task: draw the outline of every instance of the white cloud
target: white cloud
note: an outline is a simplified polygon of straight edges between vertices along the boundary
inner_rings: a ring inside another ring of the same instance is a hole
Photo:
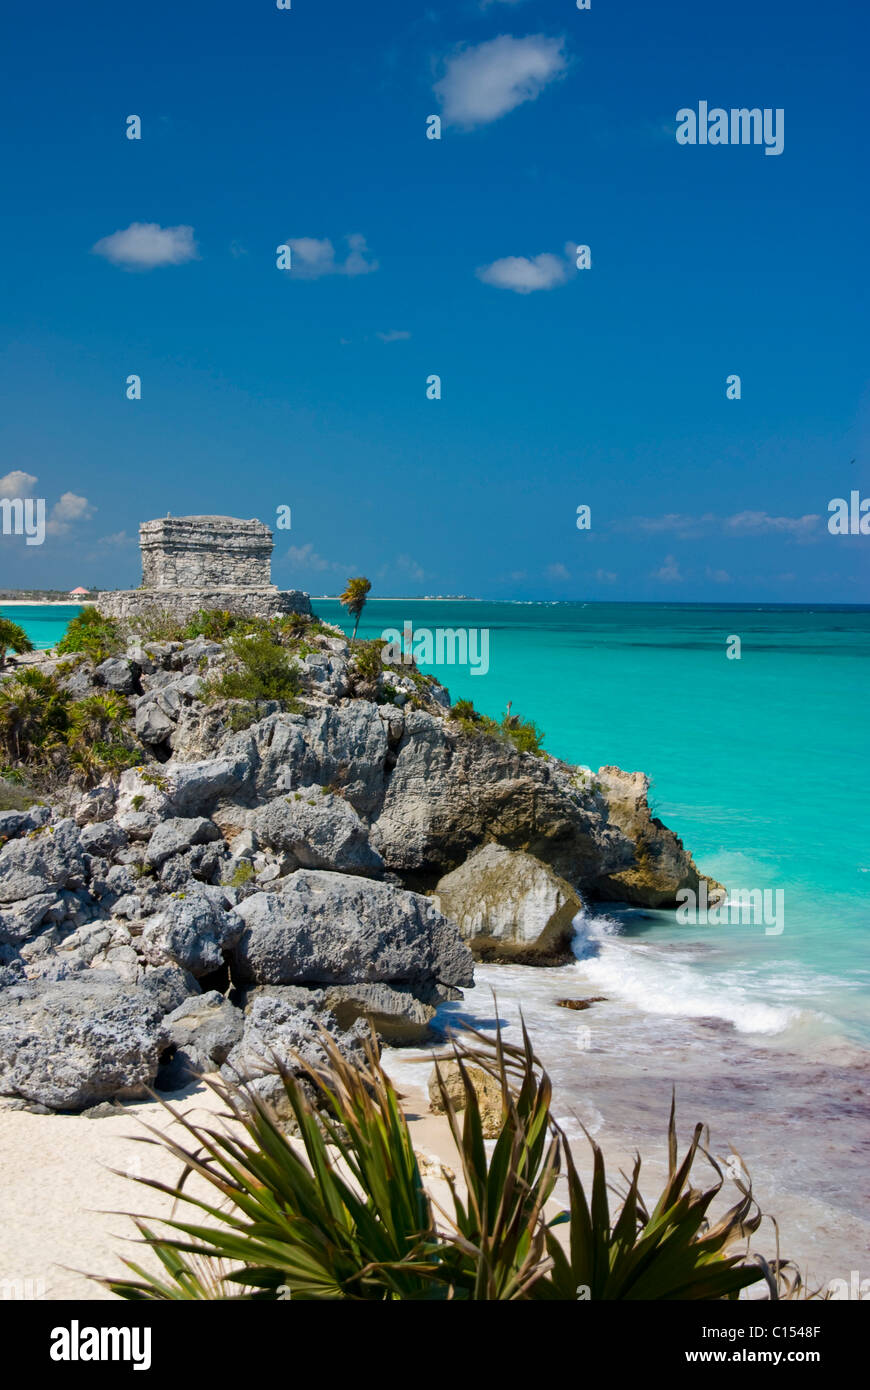
[[[0,497],[9,498],[27,498],[33,496],[33,491],[38,480],[35,476],[20,470],[14,470],[0,478]]]
[[[565,581],[570,580],[570,573],[563,563],[558,562],[552,564],[547,567],[546,573],[549,578],[556,580]]]
[[[408,340],[412,337],[410,331],[396,330],[392,330],[387,332],[377,332],[376,336],[384,343],[391,343],[397,341]]]
[[[441,103],[444,123],[468,128],[492,122],[527,101],[536,99],[547,84],[564,73],[568,64],[563,50],[564,40],[539,34],[520,38],[503,35],[474,47],[462,48],[446,61],[444,76],[435,84],[434,90]]]
[[[716,524],[717,518],[712,513],[706,513],[699,517],[690,515],[672,513],[657,517],[641,517],[635,518],[625,526],[617,525],[616,529],[639,530],[652,534],[674,532],[684,537],[706,533],[709,527]]]
[[[85,497],[79,496],[71,492],[65,492],[52,508],[49,519],[46,525],[46,533],[54,535],[66,535],[74,522],[89,520],[96,510]]]
[[[803,538],[815,530],[820,519],[818,514],[808,514],[798,518],[770,515],[762,511],[745,511],[725,519],[724,528],[727,533],[734,534],[753,535],[777,533]]]
[[[396,562],[396,568],[415,580],[422,581],[425,577],[425,571],[417,562],[407,555],[400,555]]]
[[[138,544],[137,538],[130,536],[126,531],[123,530],[98,538],[97,545],[112,548],[119,548]]]
[[[664,564],[657,570],[652,572],[650,577],[661,582],[670,583],[678,583],[683,581],[683,577],[679,569],[678,563],[676,559],[672,554],[665,558]]]
[[[683,539],[702,537],[717,532],[726,536],[778,534],[800,540],[810,538],[817,528],[820,519],[819,515],[809,514],[799,517],[772,516],[764,511],[746,511],[724,518],[708,512],[696,517],[688,514],[671,513],[656,517],[637,516],[613,523],[612,530],[619,532],[642,532],[653,535],[671,533]]]
[[[156,223],[132,223],[127,229],[118,231],[96,242],[91,250],[114,264],[128,268],[145,270],[167,265],[177,265],[199,258],[197,245],[194,240],[192,227],[182,225],[164,228]]]
[[[286,559],[299,570],[320,571],[352,572],[354,566],[348,566],[341,562],[334,562],[328,560],[315,551],[312,543],[307,543],[301,547],[291,546],[286,553]]]
[[[726,584],[732,582],[732,577],[725,569],[713,569],[708,567],[705,572],[708,579],[717,584]]]
[[[478,268],[476,275],[485,283],[522,294],[532,293],[537,290],[548,290],[567,281],[571,273],[570,263],[552,253],[543,253],[533,258],[513,256],[500,259],[487,266]]]
[[[617,572],[608,571],[600,568],[595,571],[595,578],[599,583],[606,584],[612,584],[616,582],[618,578]]]
[[[368,249],[365,236],[357,233],[347,236],[348,254],[343,262],[337,261],[335,249],[331,240],[311,238],[288,238],[286,244],[290,246],[292,254],[292,270],[286,272],[298,278],[313,279],[332,274],[355,276],[373,272],[379,268],[377,260],[367,260]]]

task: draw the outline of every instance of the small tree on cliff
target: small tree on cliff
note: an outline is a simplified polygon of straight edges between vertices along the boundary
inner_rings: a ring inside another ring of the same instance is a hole
[[[355,641],[360,620],[367,598],[372,586],[370,581],[365,576],[348,579],[345,591],[340,597],[340,602],[355,620],[351,644]]]
[[[4,668],[7,650],[11,650],[18,654],[34,651],[32,643],[23,629],[17,624],[9,619],[0,617],[0,669]]]

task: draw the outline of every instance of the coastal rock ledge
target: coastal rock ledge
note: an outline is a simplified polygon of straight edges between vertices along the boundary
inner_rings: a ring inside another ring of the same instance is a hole
[[[33,783],[29,800],[14,786],[21,808],[0,812],[0,1097],[63,1112],[187,1083],[193,1073],[217,1069],[244,1078],[280,1104],[279,1066],[322,1060],[324,1029],[348,1057],[358,1058],[371,1027],[391,1044],[427,1040],[437,1007],[473,983],[473,956],[547,963],[566,958],[574,916],[591,900],[615,900],[654,907],[674,905],[679,888],[698,888],[701,875],[679,839],[649,811],[647,777],[606,766],[596,773],[517,746],[502,727],[471,722],[436,681],[413,668],[374,670],[371,644],[349,645],[339,630],[302,615],[274,626],[296,673],[293,700],[225,698],[221,681],[240,658],[232,639],[149,638],[131,629],[108,659],[44,660],[41,668],[58,696],[121,715],[127,769],[93,777],[83,770]]]

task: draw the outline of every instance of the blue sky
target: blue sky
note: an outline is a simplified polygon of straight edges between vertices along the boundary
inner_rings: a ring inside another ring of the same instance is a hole
[[[870,21],[854,0],[736,0],[727,6],[600,0],[579,12],[570,0],[458,0],[438,6],[409,1],[293,0],[290,12],[267,0],[64,4],[51,0],[7,16],[0,98],[4,208],[0,278],[0,494],[45,497],[51,521],[42,547],[0,536],[0,585],[138,584],[137,523],[164,514],[222,513],[274,522],[279,505],[292,507],[292,531],[277,531],[273,575],[278,584],[334,594],[350,573],[368,573],[376,593],[575,599],[868,601],[868,537],[828,535],[827,502],[854,489],[870,497],[867,284],[868,206],[864,67]],[[762,146],[679,146],[675,113],[700,103],[785,110],[783,153],[767,157]],[[573,245],[591,247],[592,269],[574,271]],[[293,247],[293,270],[275,267],[279,244]],[[742,399],[726,400],[726,377],[741,375]],[[443,117],[441,140],[426,139],[427,116]],[[142,118],[142,140],[125,138],[129,114]],[[126,399],[128,375],[141,376],[142,400]],[[578,505],[591,506],[591,530],[576,529]],[[430,375],[441,376],[441,400],[425,397]]]

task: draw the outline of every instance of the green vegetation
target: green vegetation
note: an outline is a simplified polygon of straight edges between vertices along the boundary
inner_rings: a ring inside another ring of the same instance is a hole
[[[451,1177],[449,1200],[437,1214],[421,1177],[412,1140],[395,1091],[370,1043],[364,1068],[345,1061],[328,1035],[321,1036],[328,1063],[297,1078],[285,1071],[282,1080],[298,1137],[290,1138],[273,1110],[251,1089],[209,1080],[233,1123],[219,1128],[198,1124],[167,1104],[177,1123],[153,1139],[185,1166],[177,1186],[143,1178],[144,1184],[172,1197],[180,1210],[155,1230],[151,1219],[135,1218],[140,1237],[161,1262],[157,1274],[125,1259],[131,1278],[101,1280],[115,1294],[128,1300],[267,1300],[438,1301],[733,1300],[742,1289],[765,1280],[772,1298],[779,1296],[787,1261],[766,1262],[747,1248],[762,1219],[748,1181],[736,1180],[737,1202],[714,1222],[708,1211],[726,1183],[721,1167],[702,1146],[700,1124],[683,1158],[679,1159],[673,1105],[668,1130],[669,1174],[656,1204],[648,1206],[639,1192],[640,1158],[613,1210],[602,1152],[592,1140],[593,1174],[589,1196],[579,1178],[566,1137],[551,1114],[551,1085],[523,1028],[523,1047],[511,1047],[498,1035],[494,1044],[476,1033],[477,1045],[453,1044],[465,1098],[460,1113],[439,1069],[439,1089],[459,1158],[463,1191]],[[501,1125],[493,1147],[486,1148],[480,1102],[469,1072],[480,1067],[496,1082],[501,1096]],[[699,1153],[709,1161],[716,1178],[705,1190],[690,1182]],[[554,1215],[549,1205],[560,1173],[567,1177],[568,1208]],[[188,1193],[187,1174],[198,1174],[197,1193]]]
[[[383,644],[380,640],[360,641],[354,649],[352,661],[354,669],[363,681],[374,684],[378,680],[384,668],[381,656]]]
[[[370,581],[364,577],[356,577],[348,580],[345,590],[340,597],[340,602],[347,610],[350,616],[355,619],[353,632],[350,645],[354,644],[360,620],[367,598],[372,586]]]
[[[34,804],[40,804],[37,795],[27,787],[25,779],[20,769],[0,765],[0,812],[11,810],[24,811]]]
[[[227,886],[231,886],[237,888],[241,888],[253,878],[254,874],[253,864],[246,860],[242,860],[238,864],[228,882]]]
[[[537,756],[545,756],[543,745],[544,733],[531,721],[522,721],[518,716],[508,715],[500,722],[478,712],[470,700],[459,700],[451,708],[450,715],[467,734],[488,736],[512,745],[521,753],[531,753]]]
[[[73,618],[57,647],[58,655],[82,654],[96,664],[118,654],[123,649],[123,640],[116,620],[101,615],[95,607],[89,605]]]
[[[250,702],[266,700],[280,700],[289,708],[299,708],[296,699],[301,686],[298,668],[290,659],[277,634],[264,624],[250,632],[235,630],[226,643],[233,662],[232,669],[226,670],[205,685],[203,695],[206,700],[235,699]]]
[[[0,686],[0,755],[9,761],[11,769],[27,774],[36,781],[66,774],[91,786],[106,773],[134,765],[140,756],[125,736],[124,727],[129,711],[125,700],[111,691],[75,701],[60,688],[54,676],[32,667],[20,671]]]
[[[239,618],[226,610],[202,609],[196,612],[183,629],[184,640],[194,639],[201,636],[213,642],[223,642],[238,625]]]
[[[226,721],[229,728],[232,732],[239,732],[250,727],[260,716],[260,711],[256,702],[243,701],[232,704],[228,712]]]
[[[13,621],[6,618],[0,617],[0,669],[4,668],[7,651],[11,650],[17,654],[33,651],[33,644],[22,627]]]

